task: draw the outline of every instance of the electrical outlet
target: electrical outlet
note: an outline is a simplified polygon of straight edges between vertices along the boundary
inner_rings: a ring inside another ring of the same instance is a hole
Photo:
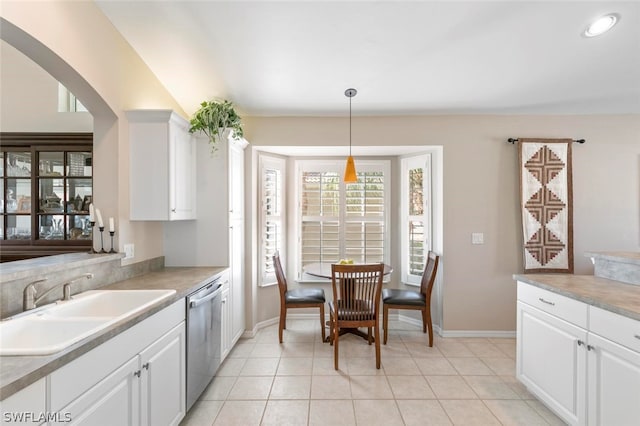
[[[125,255],[124,259],[130,259],[134,258],[135,254],[134,248],[134,244],[124,244],[124,249]]]
[[[478,244],[476,245],[483,244],[484,244],[484,234],[482,233],[472,233],[471,238],[472,236],[471,240],[472,244]]]

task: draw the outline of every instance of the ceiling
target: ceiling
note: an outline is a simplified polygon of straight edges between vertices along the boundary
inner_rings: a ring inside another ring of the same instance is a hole
[[[611,114],[640,113],[640,2],[604,1],[424,1],[101,1],[96,2],[188,114],[194,113],[201,101],[213,98],[231,99],[243,114],[263,116],[344,116],[349,106],[343,91],[352,86],[359,91],[353,102],[353,115],[450,114]],[[620,14],[619,24],[601,37],[587,38],[581,34],[591,20],[611,11]]]

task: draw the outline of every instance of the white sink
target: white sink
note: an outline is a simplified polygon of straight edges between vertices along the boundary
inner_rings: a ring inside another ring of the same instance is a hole
[[[60,351],[116,322],[128,317],[174,294],[176,290],[97,290],[83,293],[75,296],[69,301],[56,303],[35,312],[0,322],[0,356],[17,355],[46,355]]]
[[[112,317],[128,316],[144,309],[175,293],[175,290],[111,290],[103,291],[98,290],[94,291],[89,291],[73,296],[71,301],[65,302],[60,302],[49,309],[42,311],[45,315],[58,318],[81,317]]]
[[[83,318],[71,319],[48,319],[42,316],[28,316],[6,321],[0,324],[0,355],[41,355],[55,353],[88,336],[102,329],[109,320],[105,319],[87,319]]]

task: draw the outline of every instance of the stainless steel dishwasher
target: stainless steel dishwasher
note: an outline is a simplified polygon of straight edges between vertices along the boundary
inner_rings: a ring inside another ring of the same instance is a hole
[[[187,320],[187,363],[186,370],[187,378],[186,382],[187,392],[187,411],[193,405],[213,378],[221,362],[221,281],[219,276],[186,298]]]

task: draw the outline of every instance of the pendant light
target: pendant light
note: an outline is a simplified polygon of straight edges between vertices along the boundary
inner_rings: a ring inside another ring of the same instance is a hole
[[[349,97],[349,153],[344,174],[344,183],[350,183],[357,182],[357,177],[355,167],[354,160],[351,154],[351,124],[352,120],[351,113],[351,99],[357,94],[357,90],[353,88],[350,88],[345,91],[345,96]]]

